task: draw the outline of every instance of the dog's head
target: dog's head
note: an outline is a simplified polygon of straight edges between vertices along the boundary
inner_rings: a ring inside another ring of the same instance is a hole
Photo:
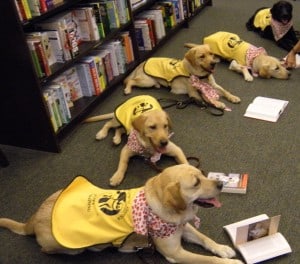
[[[270,56],[266,56],[261,62],[261,64],[258,70],[258,74],[260,77],[269,79],[270,78],[283,79],[285,80],[289,78],[290,77],[290,73],[278,59],[274,57]]]
[[[165,111],[161,110],[150,110],[152,111],[147,111],[142,114],[135,119],[132,123],[133,128],[138,131],[141,138],[147,146],[153,146],[154,150],[158,152],[163,153],[165,149],[169,142],[169,135],[171,126],[171,122],[169,116]]]
[[[278,1],[272,6],[271,10],[272,18],[281,23],[285,25],[286,24],[290,22],[292,18],[293,7],[291,3],[287,1]]]
[[[206,44],[200,45],[189,43],[185,43],[185,45],[183,46],[190,48],[186,53],[183,61],[190,74],[195,75],[201,77],[206,76],[214,72],[215,67],[218,62],[220,61],[211,51],[210,47]]]
[[[219,207],[221,206],[220,202],[215,198],[220,192],[222,188],[222,182],[211,180],[204,176],[200,170],[188,164],[181,164],[166,168],[158,175],[148,180],[145,186],[145,192],[147,201],[152,210],[162,218],[170,221],[172,219],[180,218],[179,221],[186,217],[193,217],[195,212],[195,205],[207,208],[210,207]]]

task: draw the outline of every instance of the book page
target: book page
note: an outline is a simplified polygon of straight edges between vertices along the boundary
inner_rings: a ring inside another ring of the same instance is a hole
[[[268,219],[258,221],[242,226],[237,227],[236,236],[236,245],[237,245],[261,238],[268,235],[275,234],[278,230],[279,223],[281,215],[277,215],[279,216],[275,216]]]
[[[246,261],[247,264],[253,263],[257,263],[274,257],[289,253],[292,251],[288,243],[281,233],[277,233],[272,235],[263,237],[259,239],[253,240],[246,243],[242,244],[237,247],[240,252]]]
[[[237,222],[227,225],[223,227],[226,231],[231,239],[232,242],[235,246],[236,244],[236,240],[237,228],[242,226],[246,226],[253,223],[264,220],[269,219],[269,218],[266,214],[263,214],[253,217]]]

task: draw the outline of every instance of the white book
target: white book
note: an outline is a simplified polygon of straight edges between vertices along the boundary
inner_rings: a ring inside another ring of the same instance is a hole
[[[269,218],[266,214],[262,214],[257,216],[246,219],[232,224],[226,225],[223,227],[229,236],[232,242],[236,249],[240,252],[247,264],[252,264],[257,263],[282,255],[292,252],[290,245],[282,234],[278,232],[279,221],[281,216],[279,215]]]
[[[164,25],[162,11],[160,10],[146,10],[140,14],[141,17],[145,16],[154,20],[155,28],[155,33],[157,40],[161,40],[166,34],[165,27]]]
[[[276,99],[265,97],[264,97],[259,96],[254,99],[252,103],[248,106],[244,115],[246,117],[254,118],[258,119],[272,122],[276,122],[280,116],[282,114],[288,103],[288,101],[284,100]]]

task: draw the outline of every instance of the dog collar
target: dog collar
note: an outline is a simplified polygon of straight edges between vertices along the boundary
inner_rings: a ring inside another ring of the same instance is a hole
[[[285,25],[278,21],[272,18],[270,23],[274,37],[275,41],[277,41],[283,37],[291,28],[293,25],[292,19],[291,21],[290,21],[286,24]]]
[[[168,237],[172,235],[177,231],[179,227],[183,226],[187,223],[179,224],[166,222],[153,212],[147,203],[144,189],[142,189],[135,198],[134,203],[132,210],[133,213],[134,231],[139,234],[144,235],[149,235],[153,238],[164,238]],[[200,219],[196,215],[194,218],[194,224],[198,229],[200,225]]]

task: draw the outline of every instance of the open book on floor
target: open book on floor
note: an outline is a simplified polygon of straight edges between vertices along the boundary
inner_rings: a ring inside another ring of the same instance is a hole
[[[254,99],[252,103],[250,103],[244,115],[246,117],[254,118],[272,122],[276,122],[280,116],[282,114],[288,103],[288,101],[284,100],[270,98],[266,97],[259,96]]]
[[[207,176],[210,179],[218,180],[223,182],[223,187],[221,192],[228,193],[236,193],[245,194],[247,190],[248,178],[248,174],[246,173],[238,174],[240,173],[229,173],[227,176],[225,173],[219,172],[209,172]]]
[[[291,248],[287,241],[282,234],[278,232],[278,228],[280,219],[280,215],[269,218],[266,214],[263,214],[227,225],[223,227],[228,234],[230,238],[236,249],[240,252],[247,264],[251,264],[256,263],[279,256],[285,254],[292,252]]]

